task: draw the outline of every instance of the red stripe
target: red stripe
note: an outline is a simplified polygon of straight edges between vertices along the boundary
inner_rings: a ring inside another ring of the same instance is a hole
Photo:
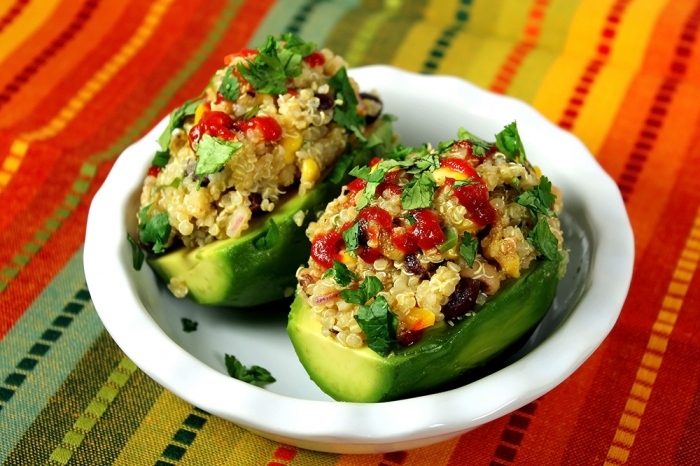
[[[575,89],[574,93],[569,100],[558,123],[560,127],[570,130],[573,129],[576,120],[580,110],[586,102],[585,97],[595,81],[601,69],[607,62],[611,53],[613,42],[617,32],[617,28],[621,18],[631,0],[617,0],[612,6],[600,35],[600,39],[595,48],[595,58],[591,59],[584,72],[580,77]]]
[[[91,17],[96,7],[98,6],[99,0],[86,0],[76,16],[66,28],[45,48],[26,65],[23,70],[14,77],[5,87],[0,94],[0,108],[2,108],[10,99],[13,94],[19,91],[21,87],[27,83],[31,77],[55,55],[59,51],[82,29],[84,25]]]
[[[490,466],[500,466],[512,464],[515,460],[519,446],[523,440],[532,419],[535,414],[540,401],[538,399],[522,407],[509,416],[508,424],[501,433],[500,442],[494,452]]]
[[[23,10],[29,3],[30,0],[16,0],[15,4],[14,4],[0,20],[0,33],[15,20],[14,19],[18,17]]]
[[[639,176],[654,146],[653,142],[644,142],[643,139],[650,139],[655,140],[673,101],[673,96],[686,71],[688,63],[691,57],[692,47],[695,43],[696,32],[700,26],[700,1],[685,22],[675,50],[675,56],[671,61],[668,72],[661,84],[649,109],[643,126],[635,142],[633,152],[628,156],[628,160],[617,182],[623,197],[626,203],[634,190]]]

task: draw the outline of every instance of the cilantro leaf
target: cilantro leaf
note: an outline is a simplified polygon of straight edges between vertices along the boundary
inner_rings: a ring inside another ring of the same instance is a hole
[[[153,248],[153,252],[160,253],[164,251],[164,245],[168,240],[170,235],[171,229],[167,213],[163,212],[150,218],[145,224],[139,225],[140,230],[140,238],[143,243],[154,243]],[[146,207],[141,211],[143,212],[148,208]],[[141,219],[141,213],[139,215]]]
[[[336,99],[340,98],[343,104],[334,106],[334,113],[333,120],[340,126],[354,133],[360,141],[366,141],[366,138],[362,132],[361,127],[366,124],[364,115],[359,115],[357,112],[358,101],[353,88],[348,77],[346,68],[342,67],[335,75],[328,80],[328,84],[336,91]]]
[[[170,153],[168,149],[156,152],[152,161],[151,165],[154,166],[162,167],[166,166],[170,158]]]
[[[270,224],[269,228],[267,232],[264,236],[261,236],[254,241],[254,245],[256,249],[261,250],[268,250],[275,246],[279,239],[279,229],[273,218],[270,218]]]
[[[405,160],[408,155],[412,153],[415,149],[411,147],[405,147],[398,143],[392,150],[392,151],[386,154],[386,158],[401,161]]]
[[[454,145],[456,141],[455,140],[452,140],[448,141],[440,142],[436,150],[437,154],[442,154],[446,152]]]
[[[397,315],[393,313],[384,297],[380,296],[369,306],[361,306],[358,314],[355,319],[362,330],[365,334],[368,347],[381,356],[385,356],[390,349],[396,342],[396,336],[398,323],[398,319]]]
[[[338,285],[344,287],[348,286],[351,283],[352,279],[359,279],[358,275],[348,269],[346,265],[339,261],[333,259],[333,267],[327,270],[322,277],[323,278],[330,276],[332,276]]]
[[[416,174],[424,171],[428,171],[432,172],[440,167],[440,161],[439,156],[435,153],[425,153],[420,155],[414,159],[415,167],[407,171],[410,173]]]
[[[138,271],[140,270],[143,264],[145,257],[143,251],[137,241],[127,232],[127,239],[131,246],[132,252],[132,264],[134,269]]]
[[[242,77],[259,93],[268,94],[283,94],[287,92],[286,82],[287,76],[284,66],[277,53],[277,43],[273,36],[268,36],[266,44],[259,49],[259,54],[255,56],[253,60],[246,60],[246,63],[238,63],[237,68]]]
[[[484,157],[489,149],[490,150],[493,145],[478,137],[463,128],[459,128],[458,132],[458,136],[459,140],[467,141],[471,143],[472,147],[472,152],[474,156],[480,157]]]
[[[559,259],[558,248],[558,241],[552,232],[546,218],[542,217],[538,221],[534,229],[530,231],[529,239],[533,246],[549,260],[551,261],[555,261]]]
[[[417,222],[417,221],[413,215],[409,213],[409,214],[404,215],[403,218],[405,218],[411,226],[415,225]]]
[[[479,243],[477,239],[472,236],[469,232],[465,232],[463,236],[461,244],[459,250],[460,255],[464,258],[468,266],[472,267],[476,258]]]
[[[372,172],[372,171],[371,167],[367,166],[361,166],[363,167],[355,166],[349,173],[349,174],[355,177],[360,178],[366,181],[368,180],[369,176]]]
[[[246,121],[254,117],[258,112],[260,108],[257,104],[256,106],[246,112],[243,118]]]
[[[259,387],[276,381],[269,371],[259,366],[254,365],[249,368],[247,368],[240,363],[234,355],[225,354],[225,364],[228,374],[235,379],[246,382]]]
[[[552,204],[556,201],[556,195],[551,193],[551,183],[546,176],[542,176],[540,184],[529,190],[523,192],[514,199],[516,203],[528,208],[531,212],[534,218],[537,218],[537,214],[540,213],[548,217],[555,217],[556,215],[551,209]]]
[[[219,89],[219,93],[228,101],[235,101],[239,98],[240,94],[240,85],[239,81],[236,76],[232,74],[233,67],[228,67],[225,72],[224,76]]]
[[[197,330],[198,324],[198,322],[192,320],[187,318],[182,318],[181,320],[182,324],[182,328],[184,332],[189,333]]]
[[[358,290],[342,290],[340,293],[341,298],[350,303],[362,305],[366,304],[370,299],[374,298],[377,294],[383,290],[383,285],[377,277],[373,276],[367,276],[364,281],[360,285]]]
[[[496,135],[496,143],[498,150],[504,154],[508,160],[518,162],[526,161],[526,156],[524,147],[518,131],[516,121],[504,127],[504,130],[497,134]]]
[[[229,161],[233,154],[243,146],[241,142],[228,141],[213,137],[208,134],[204,134],[200,140],[196,151],[197,161],[195,169],[195,174],[199,176],[216,173],[222,169],[225,164]]]
[[[356,250],[359,246],[359,222],[357,222],[349,228],[342,232],[342,236],[346,246],[347,251],[352,251]]]
[[[138,229],[143,230],[147,221],[147,213],[151,205],[152,204],[148,204],[141,209],[137,215],[139,222]]]
[[[311,55],[316,49],[316,44],[312,42],[306,42],[302,39],[295,33],[285,33],[281,35],[282,40],[285,41],[284,49],[296,54],[300,55],[304,57]]]
[[[329,181],[335,184],[338,184],[342,182],[350,167],[353,164],[354,158],[352,154],[345,154],[339,158],[331,171],[328,176]]]
[[[424,172],[419,177],[415,177],[405,186],[401,196],[401,205],[403,209],[408,210],[423,208],[432,208],[434,203],[434,196],[436,184],[432,178],[428,173]]]
[[[195,114],[197,108],[201,102],[200,97],[185,102],[181,107],[176,109],[171,113],[168,125],[164,131],[158,139],[158,142],[161,148],[161,151],[169,151],[169,146],[173,130],[179,127],[181,127],[186,117]]]
[[[473,180],[473,177],[469,177],[468,179],[464,180],[455,180],[451,187],[455,188],[470,185],[480,184],[479,183],[479,182]]]

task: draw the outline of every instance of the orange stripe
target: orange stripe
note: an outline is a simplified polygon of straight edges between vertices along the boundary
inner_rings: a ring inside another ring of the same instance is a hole
[[[29,2],[29,0],[16,0],[14,4],[10,5],[8,2],[6,12],[5,10],[0,18],[0,33],[11,24],[22,12]]]
[[[626,463],[638,432],[644,412],[663,361],[664,356],[679,313],[683,308],[685,296],[700,259],[700,208],[696,215],[693,226],[685,242],[685,246],[678,259],[673,276],[654,323],[633,384],[611,444],[608,451],[605,466],[612,466]]]
[[[523,62],[531,51],[537,46],[547,9],[550,4],[550,0],[535,0],[528,14],[527,21],[524,27],[521,39],[515,44],[503,63],[489,87],[490,90],[499,93],[506,93],[512,81]]]
[[[579,113],[586,101],[586,97],[589,92],[602,68],[608,63],[619,24],[624,13],[631,0],[617,0],[611,8],[606,19],[605,25],[600,34],[600,39],[595,49],[595,54],[594,58],[590,60],[584,72],[579,78],[578,82],[558,122],[559,126],[568,130],[572,130]]]
[[[56,8],[60,0],[43,0],[39,1],[30,2],[23,10],[20,15],[3,30],[0,34],[0,66],[0,70],[3,65],[6,58],[10,54],[24,42],[30,38],[44,23],[48,21],[51,15]]]

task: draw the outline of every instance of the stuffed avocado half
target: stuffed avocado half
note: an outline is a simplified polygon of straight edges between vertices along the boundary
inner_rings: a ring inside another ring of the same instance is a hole
[[[270,36],[264,45],[225,56],[225,66],[216,72],[201,95],[172,112],[168,126],[158,141],[162,149],[156,153],[142,187],[138,217],[138,236],[129,238],[135,251],[134,266],[139,268],[144,259],[140,247],[147,249],[148,261],[176,297],[188,297],[202,304],[244,307],[258,305],[292,295],[295,283],[294,272],[307,259],[310,243],[303,232],[319,210],[338,195],[351,166],[366,164],[376,151],[385,150],[392,144],[391,118],[381,116],[382,103],[377,95],[361,93],[356,83],[347,74],[344,60],[327,49],[320,50],[291,33],[277,38]]]
[[[496,143],[489,143],[461,129],[458,140],[443,142],[436,147],[406,148],[399,146],[366,166],[350,171],[356,177],[306,231],[312,243],[309,266],[297,270],[297,294],[290,313],[287,330],[299,358],[314,382],[335,400],[358,402],[389,401],[433,391],[461,379],[523,341],[547,313],[568,260],[558,215],[562,208],[561,192],[527,160],[515,122],[496,135]]]

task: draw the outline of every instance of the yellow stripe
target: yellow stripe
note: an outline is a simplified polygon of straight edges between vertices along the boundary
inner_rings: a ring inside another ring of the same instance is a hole
[[[42,128],[23,135],[24,139],[31,141],[38,140],[44,140],[54,136],[64,129],[96,94],[141,50],[158,26],[173,0],[157,0],[149,9],[146,15],[134,34],[106,64],[99,70],[95,74],[59,112],[53,119]]]
[[[241,459],[237,462],[233,459],[225,460],[227,453],[235,451],[236,445],[246,435],[250,435],[246,430],[230,422],[221,419],[215,416],[210,416],[204,426],[197,434],[196,441],[191,444],[188,449],[186,454],[178,464],[180,466],[195,465],[193,466],[211,464],[213,457],[221,461],[215,464],[242,464]],[[259,442],[268,443],[273,443],[258,437],[247,441],[251,443]],[[254,464],[267,464],[266,460]],[[278,444],[275,444],[273,451],[277,448]]]
[[[192,406],[169,392],[164,390],[153,405],[137,430],[130,438],[121,451],[113,466],[130,466],[138,464],[154,464],[159,458],[166,446],[170,443],[172,435],[177,431],[183,421],[192,410]]]
[[[598,153],[601,147],[632,81],[641,67],[654,26],[668,0],[637,0],[629,5],[617,30],[617,35],[612,45],[612,53],[608,64],[603,67],[591,89],[574,126],[574,131],[594,154]],[[563,87],[567,92],[571,92],[572,88]]]
[[[690,275],[681,279],[677,278],[675,273],[669,285],[667,294],[663,301],[655,322],[632,387],[617,429],[607,455],[606,465],[612,465],[626,462],[635,439],[638,430],[667,347],[670,335],[673,330],[677,317],[683,303],[683,299],[669,296],[674,288],[682,287],[686,288],[692,280],[698,261],[692,262],[679,258],[676,269],[689,269],[693,271]],[[697,247],[696,242],[692,238],[700,234],[700,208],[696,215],[693,226],[686,240],[681,257],[685,256],[687,251],[694,251]],[[658,332],[657,326],[663,328],[664,332]]]
[[[28,145],[26,141],[19,139],[14,141],[7,156],[4,161],[0,170],[0,191],[8,184],[14,174],[20,166],[24,157],[26,154],[28,149]]]
[[[350,66],[357,66],[362,63],[366,52],[370,45],[375,39],[377,34],[384,24],[399,12],[404,0],[383,0],[383,10],[370,15],[359,28],[356,35],[349,45],[344,57]]]
[[[31,1],[23,10],[17,18],[0,33],[0,67],[7,57],[26,41],[45,23],[56,8],[60,0],[43,0],[39,1]],[[11,4],[15,2],[7,2]]]

